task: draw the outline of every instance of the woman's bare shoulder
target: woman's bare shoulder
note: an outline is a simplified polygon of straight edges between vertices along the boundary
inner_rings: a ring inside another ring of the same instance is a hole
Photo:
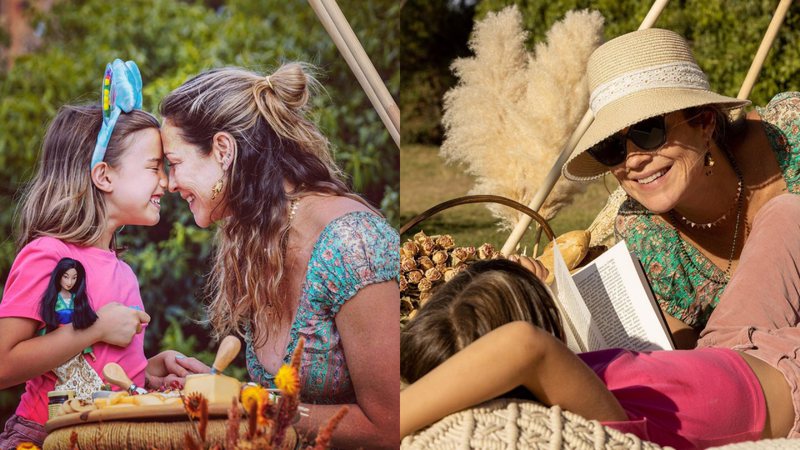
[[[319,194],[311,194],[301,198],[298,204],[298,211],[305,206],[306,210],[304,215],[310,220],[323,226],[336,218],[352,212],[362,211],[369,212],[375,212],[368,205],[359,201],[354,198],[343,196],[335,196]]]

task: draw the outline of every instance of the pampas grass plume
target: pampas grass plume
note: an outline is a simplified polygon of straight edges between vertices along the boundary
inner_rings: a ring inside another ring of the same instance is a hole
[[[444,115],[445,139],[439,153],[449,162],[465,165],[466,171],[476,177],[476,183],[470,193],[502,195],[527,205],[543,182],[561,150],[588,107],[588,88],[585,78],[586,64],[591,53],[602,42],[603,18],[597,11],[571,11],[547,33],[546,43],[537,44],[534,55],[524,47],[528,34],[522,27],[522,18],[516,6],[510,6],[476,23],[469,44],[475,56],[456,60],[451,67],[460,82],[444,96]],[[578,193],[585,189],[585,185],[560,179],[539,212],[549,220]],[[490,209],[505,228],[511,227],[520,219],[518,211],[499,205],[491,205]]]

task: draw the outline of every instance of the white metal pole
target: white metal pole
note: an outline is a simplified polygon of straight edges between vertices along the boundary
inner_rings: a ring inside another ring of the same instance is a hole
[[[398,147],[400,146],[400,124],[399,109],[387,89],[343,14],[334,0],[308,0],[311,6],[354,74]]]

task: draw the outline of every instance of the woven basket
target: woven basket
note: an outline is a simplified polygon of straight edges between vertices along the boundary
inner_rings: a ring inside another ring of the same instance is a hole
[[[539,224],[550,242],[554,239],[554,234],[551,228],[545,219],[535,211],[520,203],[504,197],[493,195],[469,195],[455,198],[438,204],[430,208],[411,219],[399,229],[401,236],[416,225],[438,213],[459,205],[479,203],[496,203],[513,208],[528,215]]]
[[[133,450],[148,450],[155,448],[162,450],[173,449],[177,450],[186,448],[184,437],[187,432],[195,436],[192,425],[188,421],[162,422],[111,421],[99,423],[91,423],[61,428],[53,431],[47,436],[43,446],[44,450],[70,450],[70,438],[73,431],[77,432],[79,449],[110,450],[126,449]],[[209,420],[206,439],[208,444],[224,446],[227,423],[226,419]],[[299,440],[294,428],[289,428],[284,439],[283,450],[295,449]],[[246,431],[247,425],[244,421],[240,424],[240,436]]]
[[[790,439],[783,438],[777,439],[755,441],[738,443],[725,445],[725,446],[709,448],[708,450],[793,450],[800,449],[800,439]]]
[[[655,444],[644,441],[633,435],[623,433],[554,406],[549,408],[534,402],[518,400],[499,399],[447,416],[429,427],[403,439],[400,449],[411,450],[436,449],[446,450],[453,449],[592,449],[596,450],[607,449],[630,449],[653,450],[663,448]]]

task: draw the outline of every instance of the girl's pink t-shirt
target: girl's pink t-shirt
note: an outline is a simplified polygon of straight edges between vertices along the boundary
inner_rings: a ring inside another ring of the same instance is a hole
[[[144,311],[137,279],[131,268],[112,252],[92,247],[77,246],[49,237],[41,237],[27,244],[16,257],[9,274],[0,303],[0,318],[11,317],[29,318],[38,321],[43,326],[40,313],[40,303],[54,268],[61,258],[68,257],[81,261],[86,271],[87,291],[90,305],[96,311],[108,303],[116,302]],[[102,378],[102,368],[109,362],[119,363],[136,385],[143,386],[147,361],[143,351],[144,332],[136,335],[127,347],[119,347],[100,342],[92,345],[96,360],[86,357],[87,361]],[[47,419],[47,393],[53,389],[56,381],[54,373],[49,371],[28,381],[16,411],[17,415],[44,425]]]

